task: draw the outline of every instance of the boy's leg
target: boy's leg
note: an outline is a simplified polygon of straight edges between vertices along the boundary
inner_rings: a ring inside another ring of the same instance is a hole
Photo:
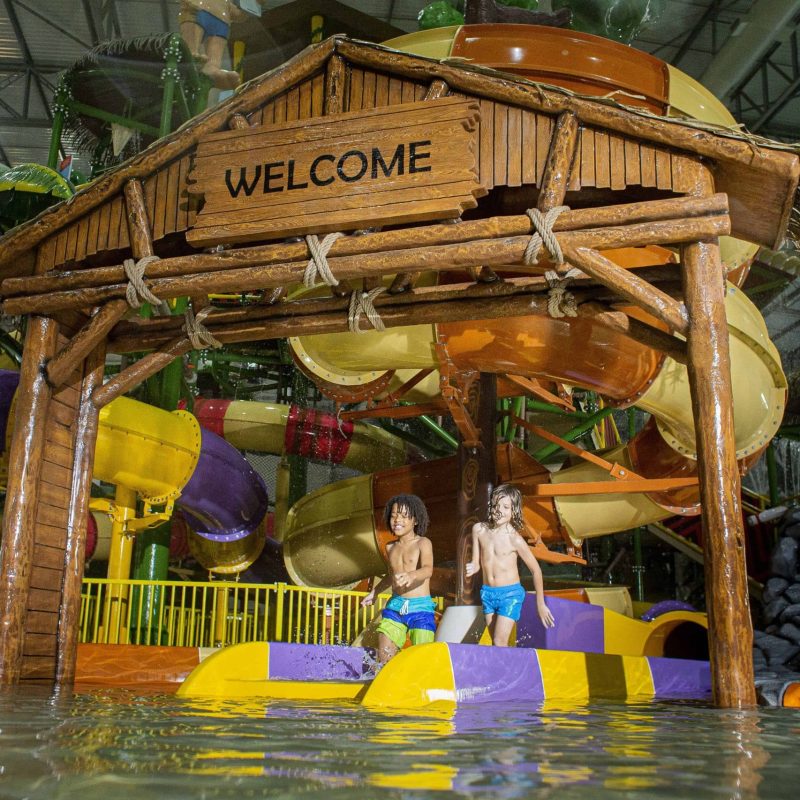
[[[490,631],[492,635],[492,641],[494,646],[503,647],[507,647],[514,624],[514,620],[508,617],[497,615],[494,622],[494,627]]]
[[[384,615],[377,628],[378,638],[378,659],[381,664],[385,663],[395,655],[402,648],[405,643],[408,631],[407,626],[396,620],[388,618]]]
[[[378,643],[377,654],[379,663],[384,664],[387,662],[399,652],[399,649],[393,640],[383,632],[379,632],[378,637]]]
[[[485,619],[486,627],[489,633],[490,637],[493,643],[494,635],[494,629],[495,613],[485,613]]]
[[[180,33],[192,53],[193,57],[198,58],[202,57],[204,61],[206,57],[202,52],[203,28],[194,21],[186,20],[180,22]]]
[[[426,628],[411,628],[409,631],[409,637],[412,645],[424,644],[434,642],[435,638],[435,632]]]

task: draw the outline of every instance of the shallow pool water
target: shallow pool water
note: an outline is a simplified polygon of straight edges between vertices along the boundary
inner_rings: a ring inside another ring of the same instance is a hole
[[[519,706],[493,704],[419,712],[376,712],[354,705],[181,700],[172,696],[147,696],[120,690],[54,695],[44,690],[28,689],[0,692],[0,798],[159,800],[187,798],[446,798],[604,798],[623,794],[631,798],[796,798],[800,796],[800,712],[783,708],[731,713],[693,704],[616,704]]]

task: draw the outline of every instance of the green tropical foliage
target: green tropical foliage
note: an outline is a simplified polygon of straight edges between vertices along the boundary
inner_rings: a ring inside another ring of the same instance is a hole
[[[61,200],[70,198],[75,192],[73,185],[57,172],[41,164],[29,163],[10,168],[0,166],[0,231],[5,232],[11,228],[35,216],[43,210]]]
[[[456,25],[460,25],[464,23],[464,15],[445,0],[437,0],[422,9],[418,15],[418,22],[421,30],[425,30]]]
[[[572,10],[572,29],[609,38],[628,44],[634,39],[645,26],[655,23],[661,18],[666,5],[665,0],[552,0],[552,7],[554,11],[564,8]]]

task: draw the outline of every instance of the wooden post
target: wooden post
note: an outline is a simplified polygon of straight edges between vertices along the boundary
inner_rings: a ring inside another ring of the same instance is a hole
[[[325,116],[344,112],[346,108],[347,65],[343,58],[334,52],[330,57],[327,64],[325,86],[324,111]]]
[[[81,588],[85,556],[86,530],[95,446],[97,438],[99,417],[98,410],[91,401],[92,392],[103,382],[105,355],[105,345],[99,345],[86,360],[85,376],[83,380],[74,441],[73,474],[69,505],[65,551],[65,568],[58,631],[58,642],[56,680],[57,685],[67,685],[74,682],[81,600]]]
[[[566,194],[570,170],[578,143],[579,125],[578,119],[573,112],[567,111],[559,115],[554,130],[543,175],[537,209],[544,213],[562,204]]]
[[[51,392],[44,375],[44,363],[54,353],[58,324],[50,318],[33,317],[29,320],[16,402],[17,411],[9,457],[10,466],[0,554],[0,684],[13,684],[19,682],[24,641],[24,620],[30,587],[40,472],[45,441],[45,425]]]
[[[496,449],[495,416],[497,397],[497,384],[495,374],[481,373],[479,380],[472,384],[468,408],[475,424],[480,429],[480,447],[467,449],[460,441],[458,451],[460,486],[457,497],[458,536],[456,570],[456,605],[473,605],[478,603],[480,586],[479,573],[467,579],[465,572],[465,565],[471,557],[471,533],[473,525],[477,522],[486,520],[489,497],[496,483]]]
[[[688,371],[696,433],[702,512],[704,556],[713,698],[716,705],[722,707],[752,706],[756,703],[752,654],[752,626],[749,610],[744,536],[740,494],[740,482],[735,447],[728,328],[725,312],[725,281],[716,240],[686,245],[682,250],[685,301],[689,319],[688,346]]]

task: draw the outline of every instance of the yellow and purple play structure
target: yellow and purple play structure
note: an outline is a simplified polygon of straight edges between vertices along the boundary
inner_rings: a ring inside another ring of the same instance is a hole
[[[664,656],[665,644],[680,626],[705,628],[705,615],[689,611],[671,611],[649,622],[636,621],[597,605],[550,596],[547,601],[557,620],[556,629],[545,630],[537,617],[535,598],[528,594],[517,629],[517,647],[500,649],[481,645],[440,642],[406,648],[374,677],[374,662],[365,648],[273,643],[251,643],[230,647],[206,657],[177,690],[180,696],[259,697],[266,699],[356,700],[369,707],[420,708],[434,704],[452,706],[498,701],[535,702],[548,700],[708,698],[711,690],[708,661]]]

